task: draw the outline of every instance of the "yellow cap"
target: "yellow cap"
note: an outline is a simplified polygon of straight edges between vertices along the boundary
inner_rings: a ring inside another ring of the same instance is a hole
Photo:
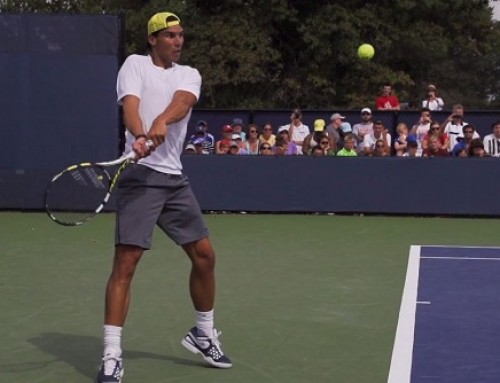
[[[151,35],[153,33],[173,26],[180,25],[181,22],[178,16],[172,13],[168,12],[162,12],[158,13],[151,17],[148,23],[148,35]]]
[[[326,124],[324,119],[318,119],[314,121],[314,131],[323,131]]]

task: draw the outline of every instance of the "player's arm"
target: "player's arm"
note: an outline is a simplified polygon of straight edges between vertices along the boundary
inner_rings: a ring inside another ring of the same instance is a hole
[[[152,140],[155,146],[161,145],[165,140],[168,130],[168,125],[179,121],[185,117],[196,103],[198,98],[192,93],[188,91],[179,90],[174,93],[172,101],[162,113],[156,117],[152,124],[151,128],[148,133],[148,138]]]
[[[124,124],[126,128],[134,137],[138,138],[133,145],[133,150],[137,153],[139,158],[147,156],[150,151],[148,146],[146,146],[146,134],[143,128],[143,124],[139,112],[140,99],[134,95],[127,95],[122,98]]]

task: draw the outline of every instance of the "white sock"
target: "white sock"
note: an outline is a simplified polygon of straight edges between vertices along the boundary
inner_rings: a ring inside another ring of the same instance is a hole
[[[122,352],[121,345],[121,341],[122,327],[115,326],[109,325],[103,325],[104,337],[104,356],[110,355],[117,358],[121,356]]]
[[[197,333],[201,336],[212,336],[213,332],[214,315],[214,311],[213,309],[207,312],[202,312],[196,311],[196,323]]]

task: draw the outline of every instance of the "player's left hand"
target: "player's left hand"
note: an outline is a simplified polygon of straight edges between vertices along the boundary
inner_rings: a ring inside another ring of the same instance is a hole
[[[151,127],[148,132],[148,139],[152,140],[154,144],[154,148],[160,145],[165,141],[168,130],[168,126],[166,124],[163,120],[157,118],[153,122]]]

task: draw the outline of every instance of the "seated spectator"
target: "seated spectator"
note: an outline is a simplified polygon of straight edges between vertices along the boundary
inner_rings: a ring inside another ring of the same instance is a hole
[[[334,151],[330,150],[330,141],[327,135],[326,134],[322,134],[319,138],[319,142],[317,146],[321,148],[321,149],[324,153],[324,155],[334,155],[335,153]]]
[[[468,156],[471,157],[490,157],[486,152],[483,143],[480,139],[474,139],[470,142],[468,150]]]
[[[326,128],[326,132],[328,136],[330,143],[330,150],[335,154],[338,149],[338,143],[341,139],[340,131],[340,127],[345,117],[338,113],[333,113],[330,118],[330,124]]]
[[[424,150],[428,148],[429,146],[428,142],[430,137],[437,137],[438,139],[438,143],[439,147],[445,149],[446,151],[449,146],[448,139],[448,138],[447,134],[446,134],[441,131],[441,127],[439,123],[437,121],[433,121],[427,134],[423,137],[422,144],[422,149]]]
[[[363,155],[364,153],[363,141],[365,134],[373,134],[373,127],[372,112],[370,108],[363,108],[361,111],[361,122],[353,126],[353,134],[355,139],[354,146],[359,155]]]
[[[217,154],[219,155],[223,155],[228,154],[231,141],[227,140],[221,140],[220,142],[219,140],[218,150]]]
[[[325,150],[319,145],[315,145],[311,150],[310,155],[313,156],[325,156]]]
[[[185,154],[192,155],[196,154],[196,152],[194,144],[190,143],[188,143],[185,149]]]
[[[246,153],[246,154],[255,155],[259,154],[259,144],[260,146],[259,133],[258,126],[255,124],[250,124],[248,128],[248,139],[245,141],[243,141],[242,146]]]
[[[221,141],[226,140],[224,141],[230,142],[232,139],[233,132],[233,128],[229,125],[224,125],[222,129],[222,136],[221,140],[217,141],[215,144],[215,153],[217,154],[221,154],[219,153],[220,151],[219,146]]]
[[[461,141],[462,142],[457,142],[457,143],[454,147],[451,153],[452,156],[461,157],[468,157],[468,146],[465,142]]]
[[[391,140],[392,142],[391,136],[388,132],[381,120],[374,121],[373,130],[374,130],[373,134],[369,134],[365,135],[363,143],[365,155],[368,156],[372,156],[375,151],[375,144],[377,140],[382,140],[385,146],[385,152],[390,156]]]
[[[422,102],[422,108],[427,108],[432,111],[439,111],[443,110],[444,104],[444,102],[442,98],[438,97],[438,94],[437,89],[433,84],[429,84],[427,90],[427,94],[425,98]]]
[[[234,141],[231,141],[229,145],[229,150],[227,154],[230,155],[240,155],[240,151],[241,149],[238,143]]]
[[[496,157],[500,157],[500,121],[496,121],[498,122],[493,123],[491,127],[492,129],[492,133],[485,136],[483,142],[484,148],[486,152],[489,156]]]
[[[290,143],[294,143],[297,149],[297,154],[303,154],[302,149],[303,142],[305,138],[310,132],[309,127],[302,122],[302,113],[300,109],[295,109],[291,112],[290,119],[290,124],[284,125],[278,129],[278,133],[284,129],[286,129],[289,133],[289,139]]]
[[[200,138],[204,138],[203,146],[204,150],[213,155],[214,151],[215,141],[213,134],[208,133],[208,126],[207,122],[203,120],[199,120],[195,128],[195,133],[189,138],[188,143],[193,143],[195,139]]]
[[[298,150],[297,145],[293,142],[291,142],[288,130],[284,127],[280,127],[281,130],[278,132],[278,136],[276,138],[276,144],[273,151],[275,155],[298,155]]]
[[[337,151],[341,150],[344,146],[344,140],[346,135],[351,134],[352,134],[352,128],[350,123],[346,121],[342,122],[338,131],[339,131],[339,135],[340,137],[338,141],[337,140],[337,145],[336,149]]]
[[[241,135],[233,133],[232,136],[232,142],[235,142],[238,146],[239,150],[238,154],[244,155],[248,153],[245,148],[245,141],[242,140]],[[231,149],[231,146],[230,147]]]
[[[431,111],[427,108],[421,108],[420,118],[416,124],[414,124],[409,134],[415,135],[418,145],[420,154],[422,151],[422,145],[423,137],[428,133],[432,119],[431,116]]]
[[[357,152],[354,148],[354,143],[356,140],[353,134],[347,134],[344,138],[344,144],[342,149],[338,151],[336,155],[342,157],[350,157],[357,156]]]
[[[441,124],[441,128],[444,133],[448,135],[449,145],[449,149],[450,153],[458,142],[457,138],[462,135],[463,127],[469,124],[464,121],[464,107],[460,104],[454,104],[451,115]],[[476,131],[473,138],[479,138],[479,135]]]
[[[407,143],[405,152],[402,155],[402,157],[418,157],[418,145],[416,141],[417,140],[408,140]]]
[[[314,122],[313,132],[308,134],[304,139],[302,149],[304,155],[312,155],[312,148],[318,145],[321,139],[325,137],[328,139],[324,132],[326,123],[323,119],[316,119]]]
[[[454,156],[458,156],[459,151],[464,150],[468,151],[469,145],[470,143],[473,139],[475,131],[475,127],[472,125],[468,124],[463,127],[462,134],[457,137],[456,140],[458,141],[454,148],[453,147],[452,153]]]
[[[409,140],[409,129],[406,123],[402,122],[400,122],[396,127],[396,134],[397,136],[394,145],[396,156],[401,156],[406,152],[408,140]],[[414,138],[414,139],[416,143],[416,138]]]
[[[272,124],[268,122],[264,124],[261,134],[259,138],[261,142],[265,142],[269,144],[272,148],[275,144],[275,141],[276,137],[273,133],[273,128]]]
[[[392,86],[389,82],[383,85],[381,95],[377,97],[375,102],[377,110],[400,110],[400,104],[398,98],[392,94]]]
[[[194,145],[195,149],[195,154],[201,155],[202,154],[207,155],[210,153],[204,148],[205,138],[203,137],[199,137],[194,140],[192,144]]]
[[[234,118],[231,125],[234,134],[236,134],[240,135],[242,140],[245,140],[246,138],[246,134],[243,130],[244,126],[243,124],[243,120],[240,118]]]
[[[373,153],[372,151],[372,156],[377,157],[382,157],[389,156],[388,151],[387,153],[386,148],[387,144],[383,142],[385,141],[382,139],[378,139],[375,143]]]
[[[273,152],[272,147],[269,143],[265,142],[263,142],[260,144],[259,151],[259,155],[273,155]]]
[[[424,149],[422,153],[422,157],[448,157],[449,153],[446,149],[442,148],[439,141],[439,137],[435,135],[431,135],[428,140],[428,148]]]

